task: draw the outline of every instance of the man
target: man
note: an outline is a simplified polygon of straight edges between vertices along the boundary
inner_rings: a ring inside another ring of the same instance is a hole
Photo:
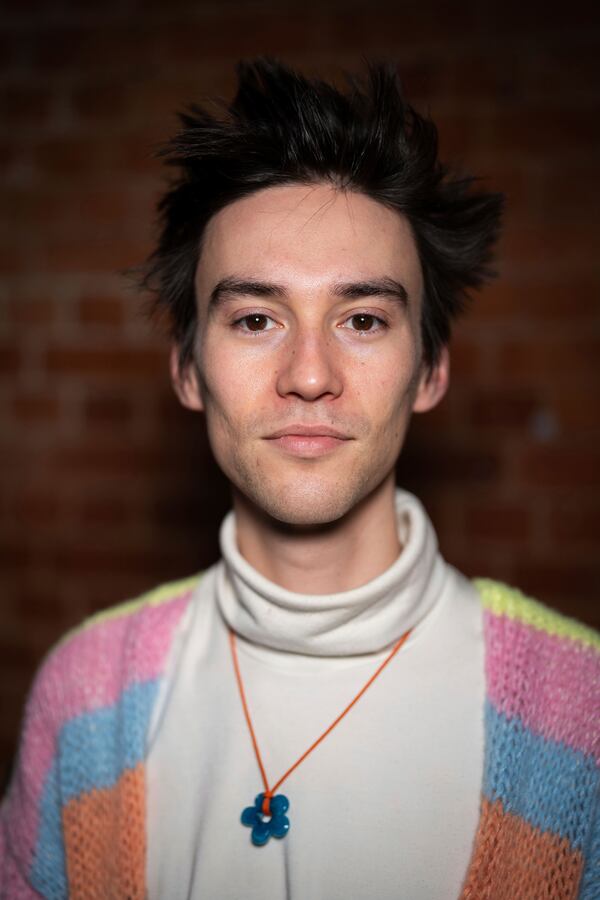
[[[182,175],[162,200],[162,236],[145,278],[173,323],[172,380],[182,404],[205,415],[211,446],[232,487],[233,510],[221,527],[222,560],[205,574],[161,589],[89,621],[54,650],[37,678],[28,709],[17,771],[2,813],[4,897],[299,898],[597,898],[600,894],[599,757],[600,639],[594,633],[499,584],[469,582],[440,558],[431,524],[417,498],[395,489],[394,469],[412,413],[433,409],[448,388],[450,323],[468,290],[484,279],[500,217],[500,197],[475,191],[470,180],[453,180],[437,161],[435,128],[404,103],[393,71],[373,66],[366,86],[352,85],[346,95],[267,60],[240,67],[239,92],[222,119],[193,107],[167,153]]]

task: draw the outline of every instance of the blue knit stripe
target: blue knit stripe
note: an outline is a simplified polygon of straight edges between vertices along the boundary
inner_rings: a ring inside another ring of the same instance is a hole
[[[125,769],[131,769],[144,758],[145,741],[150,717],[158,686],[158,679],[130,685],[123,693],[116,704],[79,715],[64,725],[59,740],[59,754],[62,804],[66,805],[71,799],[93,788],[101,789],[113,786]]]
[[[59,792],[58,765],[55,759],[46,779],[40,807],[40,821],[35,854],[30,876],[32,885],[39,894],[48,900],[63,900],[68,897],[65,862],[65,851],[63,838]]]
[[[491,801],[501,800],[504,810],[519,816],[543,832],[547,831],[568,839],[573,849],[584,850],[589,838],[589,830],[598,789],[600,785],[600,772],[591,757],[562,743],[547,739],[530,731],[517,716],[509,718],[495,709],[489,700],[486,704],[486,746],[483,791]]]
[[[596,810],[592,831],[586,851],[584,868],[580,888],[579,900],[597,900],[600,896],[600,784],[595,798]]]
[[[79,715],[66,723],[59,734],[57,756],[47,777],[40,806],[40,824],[31,875],[32,884],[41,895],[49,900],[61,900],[68,896],[65,866],[65,853],[62,829],[61,810],[71,799],[93,789],[106,789],[115,785],[125,770],[134,768],[145,756],[145,743],[150,717],[159,686],[160,677],[141,683],[135,683],[125,690],[116,704]]]

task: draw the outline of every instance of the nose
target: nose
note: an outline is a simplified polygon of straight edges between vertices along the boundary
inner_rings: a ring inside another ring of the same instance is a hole
[[[333,399],[342,393],[343,385],[339,364],[337,364],[334,343],[330,337],[307,330],[296,335],[291,343],[286,345],[284,352],[284,360],[277,377],[277,390],[281,397],[292,396],[308,401],[314,401],[320,399]]]

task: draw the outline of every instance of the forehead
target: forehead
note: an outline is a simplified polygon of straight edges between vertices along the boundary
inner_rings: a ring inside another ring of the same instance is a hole
[[[264,189],[225,207],[210,220],[205,232],[197,276],[198,297],[205,296],[222,277],[238,276],[276,280],[293,288],[320,289],[338,280],[391,277],[401,281],[410,296],[420,297],[422,284],[421,269],[416,246],[409,223],[404,217],[361,193],[341,190],[326,184],[306,185],[295,184]]]

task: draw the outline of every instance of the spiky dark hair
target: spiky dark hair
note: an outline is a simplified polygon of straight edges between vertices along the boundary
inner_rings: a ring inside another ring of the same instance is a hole
[[[166,312],[182,366],[191,358],[197,319],[194,282],[204,230],[211,217],[230,203],[259,190],[288,183],[331,183],[342,189],[358,191],[405,216],[412,228],[423,272],[424,292],[421,322],[424,360],[431,367],[449,338],[452,319],[462,310],[470,289],[477,288],[492,274],[489,266],[500,223],[503,196],[474,189],[474,177],[453,177],[439,160],[437,130],[432,121],[419,115],[403,97],[396,68],[388,64],[370,64],[364,82],[349,76],[345,92],[319,79],[309,79],[273,59],[262,58],[238,64],[238,89],[233,101],[218,114],[195,104],[179,116],[183,129],[160,151],[169,165],[179,167],[179,177],[159,202],[161,229],[158,244],[143,273],[142,282],[153,294],[153,311]]]

